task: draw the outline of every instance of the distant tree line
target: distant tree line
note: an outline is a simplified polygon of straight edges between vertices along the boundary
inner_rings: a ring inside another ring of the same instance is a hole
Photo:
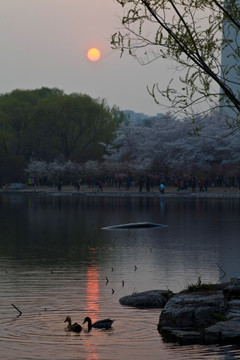
[[[192,123],[192,118],[186,118],[182,121],[167,113],[161,117],[149,118],[141,122],[131,122],[126,125],[120,125],[116,133],[116,137],[111,144],[105,144],[106,149],[105,160],[105,167],[121,166],[123,172],[129,175],[140,176],[146,175],[157,176],[161,175],[179,178],[183,176],[210,177],[216,177],[222,175],[227,177],[240,178],[240,135],[239,131],[229,128],[226,124],[225,120],[217,111],[213,111],[212,113],[206,116],[202,115],[196,117],[196,122]],[[198,127],[196,136],[196,124],[197,123]]]
[[[157,185],[161,181],[170,181],[176,184],[178,179],[190,179],[194,177],[198,179],[207,179],[216,184],[223,184],[223,179],[226,184],[239,186],[240,176],[240,131],[234,131],[226,125],[225,119],[216,112],[213,112],[207,116],[197,116],[197,121],[199,128],[197,132],[201,136],[194,134],[196,124],[192,123],[192,118],[186,118],[182,121],[168,114],[161,117],[146,118],[146,120],[125,122],[118,125],[113,142],[103,144],[105,151],[102,159],[90,160],[80,163],[71,161],[61,162],[31,161],[26,169],[26,175],[35,179],[35,184],[43,184],[45,180],[50,184],[56,184],[59,178],[66,184],[73,184],[80,180],[85,184],[92,180],[95,184],[100,178],[105,184],[119,186],[131,179],[131,184],[139,184],[139,181],[148,179],[153,184]]]
[[[124,118],[123,113],[116,107],[111,108],[106,104],[105,100],[93,99],[87,95],[74,93],[67,96],[63,91],[56,88],[43,88],[34,90],[15,90],[10,93],[0,95],[0,182],[18,181],[23,180],[24,174],[24,170],[30,161],[37,160],[52,162],[55,160],[67,162],[69,160],[80,163],[89,160],[101,160],[105,150],[102,143],[111,144],[114,138],[114,133]]]
[[[26,181],[28,177],[34,178],[35,184],[56,184],[60,179],[69,184],[81,180],[85,182],[89,179],[118,179],[125,180],[129,178],[136,182],[141,178],[148,177],[157,181],[163,178],[178,178],[189,176],[194,176],[198,178],[224,176],[235,179],[240,179],[240,133],[234,128],[227,126],[224,118],[214,111],[206,116],[200,115],[195,117],[195,123],[192,122],[192,118],[178,119],[169,113],[162,116],[127,122],[124,118],[124,114],[115,107],[109,108],[104,101],[96,100],[87,95],[77,94],[66,95],[59,89],[42,88],[35,90],[17,90],[0,96],[0,182],[4,183]]]

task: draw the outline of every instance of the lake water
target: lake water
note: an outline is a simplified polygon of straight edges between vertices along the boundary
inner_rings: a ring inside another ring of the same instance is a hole
[[[39,197],[17,194],[1,194],[0,199],[0,359],[37,359],[130,360],[175,359],[240,359],[240,349],[234,346],[181,346],[164,342],[156,329],[161,309],[142,310],[121,306],[118,301],[122,296],[147,290],[160,289],[168,289],[177,292],[196,282],[200,275],[203,282],[227,281],[234,276],[240,275],[240,243],[239,239],[240,227],[240,200],[228,199],[147,198],[61,197]],[[90,316],[94,321],[108,317],[115,319],[112,329],[107,331],[93,329],[90,333],[84,330],[80,334],[68,333],[64,330],[65,326],[64,321],[68,314],[75,321],[82,323],[85,316]],[[167,228],[128,230],[102,230],[104,226],[146,221],[168,225]],[[18,312],[11,303],[23,312],[19,317]]]

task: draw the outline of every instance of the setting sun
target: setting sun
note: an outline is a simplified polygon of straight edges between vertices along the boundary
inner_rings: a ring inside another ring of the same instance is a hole
[[[99,60],[101,55],[100,51],[96,48],[92,48],[88,50],[87,56],[89,60],[94,62]]]

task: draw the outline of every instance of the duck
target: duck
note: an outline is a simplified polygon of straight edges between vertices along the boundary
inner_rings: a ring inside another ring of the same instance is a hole
[[[68,322],[68,327],[67,325],[66,331],[71,331],[79,333],[83,330],[82,329],[81,324],[80,326],[77,322],[73,324],[72,325],[71,317],[67,316],[64,322]]]
[[[87,322],[88,324],[88,331],[89,331],[93,328],[103,329],[107,329],[111,328],[112,324],[114,321],[115,320],[107,319],[99,320],[99,321],[92,323],[92,321],[90,317],[85,317],[83,324]]]

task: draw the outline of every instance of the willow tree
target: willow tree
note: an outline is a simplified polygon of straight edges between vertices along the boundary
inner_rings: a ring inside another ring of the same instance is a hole
[[[122,18],[122,30],[112,35],[112,47],[121,51],[121,55],[126,51],[142,64],[148,64],[161,58],[173,61],[178,71],[164,90],[158,82],[147,88],[150,94],[154,98],[155,102],[160,104],[163,98],[167,99],[175,111],[182,111],[188,115],[193,112],[193,107],[197,108],[203,105],[206,110],[219,107],[233,110],[234,116],[228,119],[230,126],[240,125],[240,100],[239,93],[233,90],[233,84],[240,86],[240,54],[238,44],[240,25],[240,4],[238,0],[127,0],[115,0],[124,8],[124,14]],[[228,53],[229,61],[222,65],[221,58],[222,50],[227,48],[231,49]],[[234,70],[235,75],[233,80],[230,75]]]

